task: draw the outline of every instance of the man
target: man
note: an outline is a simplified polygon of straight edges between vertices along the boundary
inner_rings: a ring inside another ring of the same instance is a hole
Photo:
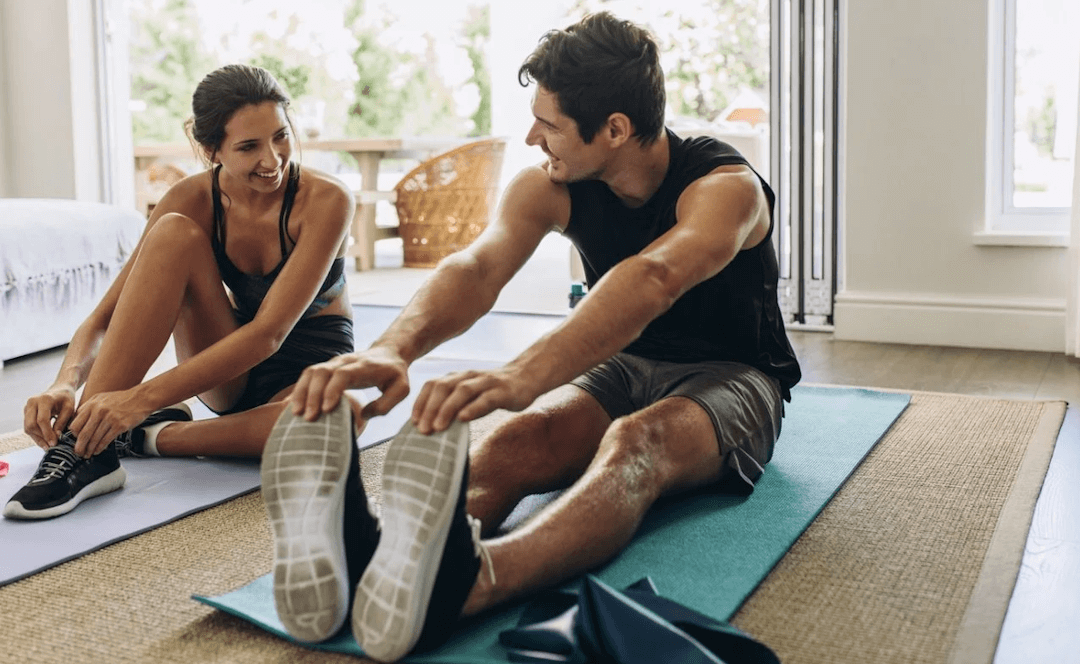
[[[356,472],[344,389],[376,386],[382,394],[363,409],[363,417],[385,414],[408,394],[407,369],[416,359],[468,328],[493,306],[500,291],[550,230],[566,234],[583,254],[590,292],[559,326],[500,369],[453,373],[422,386],[409,423],[387,449],[381,525],[362,504],[345,505],[345,534],[357,533],[342,551],[339,509],[329,511],[319,549],[331,560],[338,589],[313,601],[315,581],[304,582],[296,554],[279,553],[274,569],[279,613],[300,623],[324,614],[333,616],[324,633],[343,623],[350,584],[362,570],[352,610],[352,631],[367,654],[385,662],[443,641],[460,615],[472,615],[509,599],[570,579],[610,559],[629,543],[647,510],[660,497],[718,483],[749,491],[771,457],[789,390],[801,377],[776,301],[777,265],[771,241],[773,192],[732,147],[710,139],[683,140],[663,127],[665,97],[656,44],[645,30],[603,12],[546,35],[519,71],[522,84],[537,83],[527,144],[540,147],[549,158],[543,165],[525,169],[508,186],[494,222],[472,246],[444,260],[388,330],[365,351],[348,354],[306,369],[268,445],[267,457],[299,451],[344,458],[333,466],[338,495]],[[511,533],[488,539],[524,495],[565,488],[558,499]],[[469,449],[466,423],[497,409],[520,411]],[[279,546],[312,531],[310,520],[299,516],[274,523]],[[318,502],[315,484],[288,495]],[[272,516],[283,501],[267,500]],[[301,582],[277,583],[294,572]],[[318,434],[329,421],[335,433]]]

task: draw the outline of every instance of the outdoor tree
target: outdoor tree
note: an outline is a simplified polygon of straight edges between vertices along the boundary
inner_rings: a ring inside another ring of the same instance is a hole
[[[476,136],[490,135],[492,128],[492,89],[486,53],[490,38],[490,9],[488,5],[480,6],[475,5],[469,8],[469,15],[462,32],[462,44],[472,65],[472,76],[465,82],[476,86],[479,98],[477,108],[471,117],[473,125],[469,135]]]
[[[177,142],[185,141],[183,123],[191,114],[191,96],[197,84],[215,65],[214,61],[201,47],[198,17],[190,3],[185,0],[166,0],[152,3],[133,3],[131,9],[131,97],[136,104],[132,117],[135,144]]]
[[[190,100],[196,84],[213,69],[230,62],[242,62],[266,68],[279,80],[293,100],[293,114],[303,138],[334,136],[355,137],[398,135],[483,135],[491,132],[491,87],[486,54],[490,39],[490,19],[486,3],[465,7],[463,22],[436,35],[409,31],[410,16],[395,16],[388,1],[376,6],[380,11],[368,11],[373,0],[345,0],[338,11],[339,18],[327,15],[333,5],[306,7],[280,0],[240,0],[230,3],[198,2],[194,0],[134,0],[129,4],[132,30],[130,66],[133,107],[133,135],[136,144],[183,142],[183,122],[191,115]],[[456,79],[446,80],[443,64],[450,55],[458,61]],[[386,35],[398,33],[397,42]]]
[[[639,22],[649,28],[659,42],[662,66],[666,75],[668,104],[672,113],[713,122],[742,89],[758,93],[763,100],[768,100],[769,62],[769,5],[767,0],[702,0],[679,3],[678,8],[661,9],[646,0],[578,0],[571,10],[571,20],[576,20],[588,13],[610,10],[618,16]]]
[[[351,27],[358,43],[352,55],[358,74],[353,103],[348,112],[347,133],[353,136],[442,134],[457,135],[490,131],[490,82],[482,52],[490,34],[486,9],[472,12],[464,28],[464,47],[473,65],[472,77],[465,83],[475,83],[479,89],[481,104],[471,118],[462,117],[456,110],[454,92],[439,74],[440,46],[430,34],[421,35],[425,47],[421,52],[387,41],[388,28],[403,19],[392,14],[372,15],[364,11],[366,1],[355,0],[346,13],[346,25]]]

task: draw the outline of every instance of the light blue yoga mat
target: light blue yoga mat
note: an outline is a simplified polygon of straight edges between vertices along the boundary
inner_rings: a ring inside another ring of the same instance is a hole
[[[148,458],[122,461],[127,473],[126,485],[120,490],[86,501],[71,513],[53,519],[34,521],[19,521],[0,518],[0,585],[4,585],[114,543],[215,505],[258,488],[260,482],[258,460],[229,460]],[[44,452],[35,446],[4,455],[11,467],[9,475],[0,481],[0,504],[5,504],[16,491],[30,480]]]
[[[727,621],[814,519],[855,468],[908,405],[909,395],[859,389],[798,386],[794,389],[775,454],[753,493],[745,498],[701,492],[661,504],[651,511],[631,545],[610,563],[596,571],[596,576],[613,587],[623,587],[645,576],[651,577],[661,595],[722,621]],[[506,653],[497,641],[499,632],[516,626],[522,603],[462,624],[453,639],[435,652],[408,658],[404,661],[474,664],[506,661]],[[250,621],[287,639],[275,611],[269,574],[233,592],[217,597],[194,596],[200,601]],[[317,648],[361,655],[362,651],[347,632]]]
[[[17,521],[0,518],[0,586],[4,585],[239,496],[260,488],[259,463],[257,459],[146,458],[121,460],[128,477],[122,490],[88,500],[69,513],[53,519],[34,521]],[[395,435],[410,415],[413,403],[424,381],[455,371],[498,367],[496,362],[423,359],[410,368],[411,394],[387,416],[372,419],[359,438],[359,447],[374,445]],[[0,505],[5,504],[16,491],[29,482],[44,452],[36,446],[2,456],[10,465],[10,473],[0,480]],[[197,420],[210,413],[199,403],[194,411]],[[377,391],[361,390],[358,395],[370,399],[377,395]]]

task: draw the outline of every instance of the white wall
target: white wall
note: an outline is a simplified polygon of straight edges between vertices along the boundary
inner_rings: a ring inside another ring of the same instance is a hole
[[[7,111],[8,99],[6,81],[6,59],[4,34],[4,5],[0,3],[0,198],[7,197],[9,188],[8,181],[8,164],[6,143],[7,129]]]
[[[846,122],[843,128],[845,148],[843,292],[837,297],[834,333],[839,339],[1063,351],[1067,265],[1065,248],[976,246],[972,237],[984,217],[988,0],[906,0],[861,0],[846,2]]]
[[[3,42],[8,120],[6,142],[9,151],[9,195],[17,197],[43,197],[76,198],[74,126],[72,111],[71,66],[66,0],[41,0],[32,3],[15,0],[3,0],[4,8]]]
[[[109,200],[115,193],[107,191],[102,152],[109,143],[102,141],[101,83],[98,79],[99,56],[94,3],[86,0],[0,0],[0,110],[0,194],[11,197],[49,197],[97,201]],[[115,155],[120,172],[133,170],[129,141],[126,155]]]

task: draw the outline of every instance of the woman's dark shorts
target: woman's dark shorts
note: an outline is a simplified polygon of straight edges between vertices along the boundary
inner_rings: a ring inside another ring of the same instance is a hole
[[[235,404],[225,411],[213,411],[219,415],[226,415],[245,411],[265,404],[282,390],[296,383],[306,367],[354,350],[353,322],[350,318],[338,315],[322,315],[300,319],[277,351],[263,362],[251,369],[245,389]]]
[[[620,353],[572,381],[595,398],[613,420],[643,409],[665,398],[679,396],[691,399],[704,409],[711,419],[720,448],[722,471],[719,483],[725,490],[749,493],[770,459],[781,427],[783,403],[778,382],[757,369],[740,363],[715,361],[686,364],[651,360],[624,353]]]

